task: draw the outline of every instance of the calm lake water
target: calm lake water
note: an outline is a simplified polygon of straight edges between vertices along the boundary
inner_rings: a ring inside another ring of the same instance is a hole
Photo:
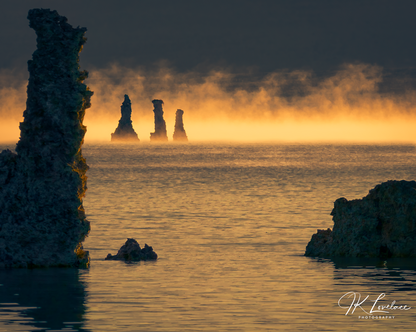
[[[0,331],[297,331],[414,331],[416,320],[416,262],[403,260],[332,260],[303,257],[305,248],[316,229],[332,227],[331,211],[335,200],[340,197],[351,199],[362,198],[377,184],[389,180],[416,180],[416,147],[412,145],[333,145],[205,143],[173,144],[103,144],[85,144],[83,151],[89,165],[88,188],[84,205],[93,230],[83,246],[91,253],[91,267],[87,270],[61,269],[16,270],[0,271]],[[160,257],[156,262],[127,263],[103,260],[108,253],[115,254],[128,238],[135,238],[143,247],[145,243],[152,246]],[[367,315],[363,310],[369,311],[381,293],[386,295],[376,303],[374,310],[380,305],[407,305],[410,310],[384,310],[390,313]],[[353,297],[340,299],[347,292],[360,292],[362,305],[347,313]]]

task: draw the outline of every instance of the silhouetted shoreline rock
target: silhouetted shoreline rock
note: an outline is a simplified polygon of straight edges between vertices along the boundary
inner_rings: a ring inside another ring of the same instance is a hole
[[[155,131],[154,133],[150,133],[150,141],[168,141],[166,126],[165,119],[164,121],[163,114],[164,114],[162,104],[163,106],[163,101],[161,100],[156,100],[156,99],[152,101],[152,102],[154,106],[154,111]]]
[[[180,109],[177,109],[176,114],[174,131],[173,138],[174,141],[188,141],[188,140],[184,127],[183,121],[183,117],[184,111]]]
[[[124,100],[121,106],[121,118],[119,121],[118,127],[116,128],[115,132],[111,134],[111,141],[131,141],[138,142],[139,140],[137,133],[133,129],[131,117],[132,111],[131,106],[131,102],[128,95],[124,95]]]
[[[145,244],[145,248],[140,248],[140,246],[136,240],[128,238],[124,245],[120,248],[117,254],[115,255],[108,254],[105,260],[114,260],[131,261],[152,260],[156,260],[158,256],[154,251],[152,247]]]
[[[82,243],[90,231],[90,224],[86,218],[82,203],[86,188],[86,172],[88,167],[81,151],[86,128],[82,123],[85,113],[85,109],[90,107],[90,98],[93,94],[83,82],[88,75],[86,71],[79,71],[79,54],[86,39],[84,35],[87,28],[73,28],[67,23],[67,19],[56,12],[48,9],[31,9],[28,15],[30,26],[37,33],[37,48],[28,64],[28,68],[30,75],[27,90],[27,100],[24,121],[20,124],[21,136],[16,148],[16,154],[8,150],[4,151],[0,154],[0,267],[87,267],[89,263],[89,255],[82,247]]]
[[[334,221],[334,229],[320,230],[314,235],[306,248],[305,256],[309,256],[329,258],[334,257],[377,257],[381,258],[400,257],[416,257],[416,181],[388,181],[378,185],[364,198],[350,201],[344,198],[337,199],[334,204],[334,208],[331,213]]]

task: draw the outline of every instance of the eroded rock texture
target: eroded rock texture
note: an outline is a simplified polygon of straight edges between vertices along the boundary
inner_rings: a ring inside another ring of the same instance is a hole
[[[154,251],[152,247],[145,244],[145,248],[140,248],[140,246],[135,239],[130,239],[128,238],[125,244],[121,247],[116,255],[107,254],[109,255],[104,260],[116,260],[131,261],[152,260],[156,260],[158,256]]]
[[[184,111],[180,109],[179,108],[176,112],[175,124],[173,138],[174,141],[188,141],[188,140],[184,127],[183,121],[183,117]]]
[[[349,201],[344,198],[337,199],[334,204],[334,208],[331,213],[334,223],[333,230],[319,230],[312,238],[306,248],[305,256],[334,257],[378,257],[382,258],[397,257],[416,257],[416,181],[388,181],[378,185],[370,191],[368,195],[362,199]]]
[[[90,98],[93,94],[83,82],[88,72],[79,71],[78,56],[85,41],[86,28],[73,28],[67,23],[67,19],[56,12],[46,9],[31,9],[28,15],[30,26],[37,33],[37,48],[28,64],[30,76],[27,91],[27,102],[24,114],[24,121],[20,124],[21,136],[16,148],[16,154],[7,150],[0,153],[0,267],[35,267],[58,266],[87,267],[89,262],[88,252],[82,250],[82,243],[89,232],[90,225],[86,218],[82,204],[82,200],[86,189],[86,172],[88,167],[82,155],[81,150],[86,129],[82,124],[86,108],[90,107]]]
[[[152,102],[154,106],[154,111],[153,109],[154,114],[155,124],[155,131],[154,133],[150,133],[150,141],[168,141],[166,126],[165,119],[164,121],[163,114],[164,114],[162,106],[164,101],[160,100],[153,100]]]
[[[111,141],[139,141],[138,135],[134,130],[132,124],[131,116],[132,112],[131,106],[131,102],[128,95],[124,95],[124,100],[121,106],[121,118],[119,121],[118,127],[116,128],[115,132],[111,134]]]

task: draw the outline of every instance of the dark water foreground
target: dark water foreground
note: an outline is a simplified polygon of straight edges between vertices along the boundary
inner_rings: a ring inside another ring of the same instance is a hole
[[[40,331],[45,330],[124,331],[356,331],[413,330],[416,319],[416,264],[411,260],[334,260],[303,257],[306,245],[317,228],[333,227],[330,213],[335,199],[343,196],[349,199],[364,197],[377,183],[392,179],[415,180],[416,148],[412,145],[305,145],[285,144],[140,144],[134,145],[87,144],[83,151],[90,166],[88,173],[88,189],[84,204],[92,230],[84,245],[92,257],[90,270],[58,269],[22,270],[1,270],[0,278],[0,331]],[[104,260],[107,254],[116,252],[128,237],[134,237],[142,245],[151,244],[160,257],[157,262],[128,263]],[[373,312],[382,305],[388,313]]]
[[[48,329],[59,330],[68,327],[75,329],[81,328],[84,324],[86,308],[85,304],[86,298],[86,289],[85,285],[82,281],[82,273],[74,269],[65,268],[61,269],[57,268],[51,268],[49,269],[38,269],[30,270],[26,269],[4,270],[0,270],[0,279],[2,283],[0,287],[0,297],[1,301],[0,308],[0,331],[32,331]]]

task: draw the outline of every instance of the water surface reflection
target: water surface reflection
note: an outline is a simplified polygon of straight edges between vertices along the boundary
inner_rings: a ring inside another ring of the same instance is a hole
[[[86,293],[84,284],[80,280],[80,274],[89,272],[72,269],[54,269],[38,269],[30,270],[24,269],[0,270],[0,331],[48,331],[53,330],[78,331],[88,331],[83,328],[84,322]]]
[[[381,323],[385,329],[389,326],[404,329],[410,329],[416,318],[416,300],[415,296],[416,286],[416,263],[413,259],[395,258],[384,260],[373,258],[346,258],[320,259],[312,258],[315,264],[333,265],[333,291],[337,299],[337,311],[342,312],[346,319],[354,319],[355,325],[360,317],[373,321],[375,317],[386,317],[379,321],[377,326],[371,324],[371,329],[381,328]],[[357,304],[357,308],[350,307],[353,303]],[[398,308],[405,305],[408,309]],[[395,305],[397,309],[392,309]]]

